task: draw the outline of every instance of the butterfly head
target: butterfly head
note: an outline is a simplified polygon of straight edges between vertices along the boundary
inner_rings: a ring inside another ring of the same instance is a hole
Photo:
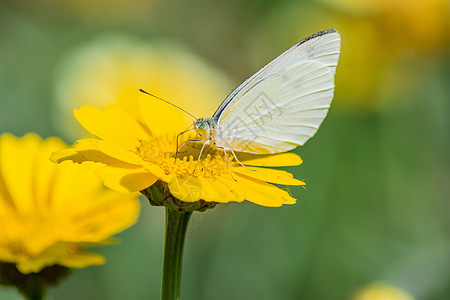
[[[194,127],[197,132],[202,131],[206,131],[209,127],[209,125],[205,118],[198,118],[194,123]]]
[[[194,127],[195,131],[203,137],[205,138],[209,138],[209,137],[215,130],[217,126],[217,122],[216,119],[212,118],[198,118],[194,123]]]

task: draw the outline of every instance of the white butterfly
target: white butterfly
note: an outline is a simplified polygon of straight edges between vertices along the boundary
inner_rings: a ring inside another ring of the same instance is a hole
[[[331,29],[315,33],[296,44],[266,65],[232,91],[222,103],[211,118],[202,118],[195,121],[193,129],[201,136],[203,145],[200,155],[207,144],[215,148],[223,149],[226,156],[226,150],[231,150],[236,159],[235,151],[259,154],[268,154],[289,151],[304,143],[316,133],[327,113],[333,97],[334,89],[334,79],[340,51],[340,35],[336,30]]]

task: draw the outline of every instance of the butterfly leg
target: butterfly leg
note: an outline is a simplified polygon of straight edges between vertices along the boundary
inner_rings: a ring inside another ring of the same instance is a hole
[[[175,162],[176,164],[176,160],[177,158],[179,152],[180,154],[180,151],[179,150],[185,146],[187,142],[200,142],[203,140],[189,139],[187,140],[186,140],[180,148],[177,148],[176,154],[174,158],[175,158]]]
[[[196,139],[189,139],[185,141],[182,145],[182,146],[177,149],[176,154],[179,154],[177,153],[181,152],[180,150],[189,142],[202,142],[202,140]]]
[[[241,162],[240,161],[237,157],[235,153],[232,148],[228,148],[228,151],[229,149],[232,153],[237,162],[243,167],[251,171],[255,171],[251,169],[246,166]]]
[[[201,162],[200,160],[204,149],[206,144],[209,144],[210,142],[210,140],[208,140],[204,142],[201,149],[197,162],[197,165]],[[203,141],[201,140],[194,140],[197,141]],[[195,170],[197,166],[194,169],[194,172]],[[193,139],[192,141],[194,141]]]
[[[210,140],[208,140],[204,142],[201,149],[198,159],[198,161],[200,161],[202,154],[206,144],[210,144]]]
[[[229,172],[231,177],[236,181],[237,181],[233,175],[231,171],[231,170],[228,159],[227,154],[227,152],[226,151],[230,149],[228,148],[227,148],[220,146],[216,145],[216,147],[222,149],[224,152],[225,158]]]
[[[176,150],[175,161],[178,154],[179,150],[180,149],[189,141],[194,141],[189,139],[188,140],[184,142],[182,146],[179,149],[178,145],[179,141],[179,136],[183,134],[192,130],[193,130],[193,128],[189,128],[191,129],[188,129],[178,134],[176,140]]]

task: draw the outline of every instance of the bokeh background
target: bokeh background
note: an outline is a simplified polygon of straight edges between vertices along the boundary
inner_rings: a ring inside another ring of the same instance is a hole
[[[319,30],[336,28],[342,35],[342,50],[336,78],[336,92],[330,113],[316,136],[304,146],[295,150],[304,160],[304,164],[288,170],[307,183],[306,188],[291,188],[290,193],[299,200],[295,205],[272,209],[249,204],[227,204],[194,216],[189,229],[185,250],[181,299],[418,299],[439,300],[450,299],[450,117],[449,0],[315,0],[246,1],[76,0],[0,0],[0,133],[10,132],[20,136],[32,130],[44,137],[56,135],[71,143],[85,134],[72,118],[71,109],[86,104],[100,107],[116,101],[132,109],[140,87],[181,105],[194,114],[208,116],[232,89],[273,58],[299,40]],[[98,249],[109,260],[105,266],[76,270],[70,278],[49,293],[50,299],[159,299],[164,223],[163,209],[149,206],[143,201],[139,223],[118,236],[122,243]],[[21,299],[14,289],[0,288],[0,299]]]

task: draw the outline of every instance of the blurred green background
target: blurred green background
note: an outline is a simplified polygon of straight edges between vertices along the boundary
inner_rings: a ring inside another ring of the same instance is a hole
[[[196,101],[197,97],[215,95],[210,106],[216,107],[231,89],[294,43],[319,30],[336,28],[342,36],[341,58],[337,69],[335,97],[330,113],[316,136],[296,151],[304,160],[304,164],[288,170],[307,183],[306,189],[292,187],[290,191],[299,201],[295,205],[269,209],[248,203],[219,205],[216,209],[194,215],[189,229],[185,250],[181,299],[382,299],[354,296],[362,289],[378,281],[394,286],[417,299],[441,300],[450,299],[450,133],[450,104],[449,0],[383,0],[249,1],[76,0],[1,0],[0,5],[0,133],[10,132],[20,136],[32,130],[44,137],[58,135],[70,143],[83,135],[71,116],[71,109],[84,104],[102,106],[116,100],[137,97],[136,88],[145,88],[170,100]],[[72,276],[50,292],[51,299],[159,299],[164,223],[163,209],[149,206],[143,199],[140,219],[136,225],[119,235],[120,244],[97,249],[109,259],[105,266],[75,270]],[[0,299],[20,299],[18,292],[0,287]]]

